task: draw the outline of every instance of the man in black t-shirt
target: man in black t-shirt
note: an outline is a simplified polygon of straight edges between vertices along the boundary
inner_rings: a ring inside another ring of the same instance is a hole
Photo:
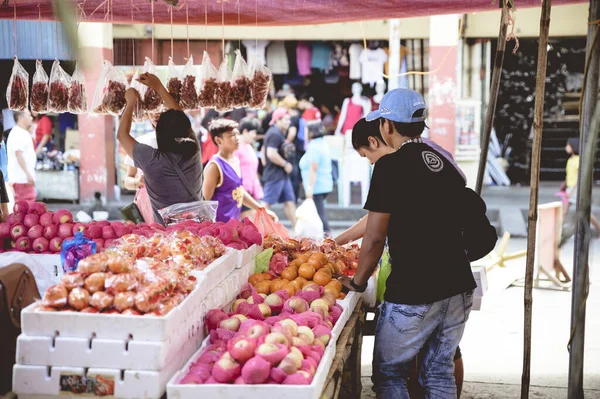
[[[381,255],[387,238],[393,265],[387,283],[376,332],[372,380],[378,398],[408,398],[406,379],[410,375],[409,364],[416,356],[420,356],[420,382],[425,390],[426,397],[455,398],[457,394],[453,371],[453,359],[471,309],[475,285],[463,239],[462,199],[466,190],[464,179],[442,154],[422,142],[420,138],[425,126],[425,104],[419,93],[406,89],[397,89],[386,93],[378,110],[369,114],[367,120],[380,118],[380,131],[385,142],[396,151],[379,159],[375,166],[365,209],[369,211],[368,223],[362,245],[358,268],[350,287],[359,291],[363,290]]]

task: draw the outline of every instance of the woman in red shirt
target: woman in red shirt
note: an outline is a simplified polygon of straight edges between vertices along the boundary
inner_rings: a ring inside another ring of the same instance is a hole
[[[44,147],[48,146],[50,150],[50,146],[47,145],[50,143],[52,137],[53,125],[52,120],[46,115],[37,114],[32,112],[32,116],[33,115],[37,124],[35,132],[35,142],[36,154],[41,153]]]

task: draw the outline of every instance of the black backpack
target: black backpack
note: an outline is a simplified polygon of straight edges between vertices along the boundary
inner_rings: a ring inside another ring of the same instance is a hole
[[[498,239],[497,231],[491,224],[486,214],[487,208],[485,203],[481,197],[470,188],[465,187],[463,197],[463,207],[462,211],[463,229],[463,238],[469,261],[476,261],[488,255],[494,248]]]

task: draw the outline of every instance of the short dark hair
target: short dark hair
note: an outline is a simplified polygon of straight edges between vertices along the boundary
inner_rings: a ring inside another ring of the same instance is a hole
[[[257,119],[248,117],[246,117],[241,120],[239,124],[239,128],[238,128],[241,134],[244,130],[248,131],[257,130],[257,132],[260,128],[260,125]]]
[[[423,132],[426,126],[424,120],[423,122],[401,123],[403,122],[388,121],[392,123],[395,129],[399,134],[403,136],[412,138],[420,136]],[[419,109],[413,113],[412,117],[415,118],[423,116],[425,109]],[[382,121],[386,122],[389,120],[382,119]]]
[[[24,115],[24,112],[22,111],[13,111],[13,118],[16,124],[17,123],[18,123],[20,117]]]
[[[378,119],[368,122],[365,118],[361,118],[355,125],[352,131],[352,144],[355,150],[357,150],[363,147],[369,147],[369,137],[373,137],[384,144],[386,143],[384,141],[380,131],[380,123]]]
[[[221,137],[224,133],[232,131],[238,127],[238,123],[232,120],[224,119],[214,119],[209,125],[208,129],[211,135],[212,140],[215,145],[217,145],[216,140],[217,137]]]
[[[574,156],[575,155],[579,155],[580,149],[580,141],[579,137],[573,137],[568,139],[567,144],[572,148]]]
[[[314,139],[322,137],[327,134],[325,127],[321,121],[310,121],[306,123],[306,125],[309,139]]]
[[[200,149],[196,136],[191,127],[191,123],[185,113],[179,110],[169,109],[161,114],[156,125],[156,132],[158,148],[159,151],[180,154],[185,158],[192,158]]]

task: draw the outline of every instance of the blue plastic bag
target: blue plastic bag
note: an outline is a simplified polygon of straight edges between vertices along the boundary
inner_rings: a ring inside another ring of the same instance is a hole
[[[96,243],[92,240],[85,238],[82,232],[78,232],[73,239],[63,241],[61,252],[61,262],[64,273],[76,271],[79,261],[91,255],[96,253]]]

